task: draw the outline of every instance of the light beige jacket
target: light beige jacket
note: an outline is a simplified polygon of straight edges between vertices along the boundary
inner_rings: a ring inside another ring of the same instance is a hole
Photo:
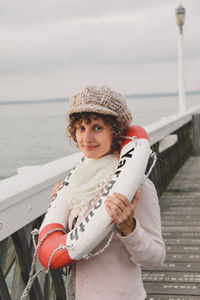
[[[135,213],[136,223],[136,228],[131,234],[124,238],[120,234],[116,232],[110,246],[101,254],[87,261],[83,260],[76,263],[75,285],[75,300],[144,300],[146,296],[142,281],[140,265],[149,268],[163,264],[165,257],[165,246],[162,238],[161,231],[160,209],[156,190],[152,182],[148,178],[145,182],[141,190],[141,196]],[[105,244],[104,240],[95,251],[100,250]],[[81,222],[82,217],[79,217],[77,224]],[[73,218],[69,217],[69,225]],[[71,283],[68,288],[72,287]]]

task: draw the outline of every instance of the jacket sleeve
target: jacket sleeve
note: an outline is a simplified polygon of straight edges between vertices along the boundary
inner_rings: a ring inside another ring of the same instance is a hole
[[[162,238],[161,229],[160,207],[159,206],[157,193],[153,183],[147,178],[141,190],[140,199],[137,207],[135,212],[136,226],[133,232],[127,236],[123,238],[119,233],[118,236],[126,248],[130,255],[131,260],[135,263],[143,266],[146,268],[151,268],[160,265],[164,263],[166,251],[164,242]]]

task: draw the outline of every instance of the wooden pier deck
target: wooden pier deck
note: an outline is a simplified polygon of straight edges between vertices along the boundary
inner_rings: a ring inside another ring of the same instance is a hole
[[[148,294],[147,300],[200,300],[200,156],[190,157],[179,171],[163,195],[160,200],[162,222],[163,236],[165,240],[167,252],[166,260],[164,265],[151,271],[149,270],[143,270],[143,281]]]

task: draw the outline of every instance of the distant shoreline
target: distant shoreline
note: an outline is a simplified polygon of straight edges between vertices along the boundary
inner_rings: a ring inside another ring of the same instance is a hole
[[[57,103],[55,102],[62,103],[67,102],[69,99],[69,97],[65,97],[61,98],[54,98],[44,99],[26,100],[16,100],[0,101],[0,105],[19,104],[23,104],[50,103]],[[125,98],[129,99],[134,98],[144,98],[163,97],[178,96],[178,92],[170,92],[166,93],[158,93],[140,94],[127,94],[126,93]],[[200,95],[200,90],[197,90],[193,91],[188,91],[187,90],[186,95]]]

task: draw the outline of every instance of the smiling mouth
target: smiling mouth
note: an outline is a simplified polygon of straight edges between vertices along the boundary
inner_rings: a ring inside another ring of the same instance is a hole
[[[95,145],[93,146],[82,146],[87,150],[92,150],[96,148],[97,147],[99,146]]]

